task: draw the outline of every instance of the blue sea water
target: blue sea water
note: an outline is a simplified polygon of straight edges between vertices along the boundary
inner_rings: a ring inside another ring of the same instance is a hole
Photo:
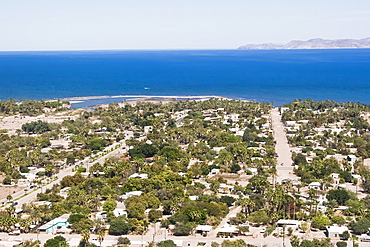
[[[350,50],[224,50],[170,51],[84,51],[0,52],[0,99],[16,98],[33,99],[47,99],[86,96],[115,95],[218,95],[234,98],[270,102],[281,105],[298,98],[309,98],[317,100],[332,100],[344,102],[351,101],[370,104],[370,49],[352,49]],[[109,102],[102,99],[98,103]]]

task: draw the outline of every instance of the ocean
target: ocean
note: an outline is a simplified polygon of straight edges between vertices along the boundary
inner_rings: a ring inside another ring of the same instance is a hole
[[[370,104],[370,49],[350,49],[346,50],[207,50],[155,51],[60,51],[22,52],[0,52],[0,99],[52,99],[72,97],[113,95],[178,95],[182,96],[217,95],[238,99],[271,102],[279,106],[297,99],[332,100],[343,102],[352,101]],[[117,100],[111,98],[97,99],[97,103],[109,103]]]

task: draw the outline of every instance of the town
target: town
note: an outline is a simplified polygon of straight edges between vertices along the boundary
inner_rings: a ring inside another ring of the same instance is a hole
[[[70,109],[71,103],[66,101],[0,100],[0,246],[210,246],[290,246],[294,247],[307,246],[370,246],[370,106],[358,103],[339,103],[331,101],[296,100],[279,108],[267,103],[210,97],[193,100],[143,100],[98,106],[93,109]]]

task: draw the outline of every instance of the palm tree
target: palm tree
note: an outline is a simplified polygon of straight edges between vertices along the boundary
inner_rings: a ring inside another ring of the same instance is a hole
[[[33,239],[29,239],[31,240],[25,240],[22,245],[18,245],[20,246],[25,247],[41,247],[41,242],[38,240],[33,241]],[[18,246],[17,244],[16,246]]]
[[[81,245],[85,246],[89,243],[90,235],[90,231],[86,229],[85,229],[81,231],[82,238],[81,242],[84,243]]]
[[[6,210],[10,217],[13,217],[15,212],[15,207],[12,205],[10,205],[10,206],[6,208]]]
[[[236,203],[238,205],[242,207],[242,210],[245,214],[249,215],[253,210],[256,205],[254,201],[248,198],[241,198],[243,199],[239,199]]]
[[[98,240],[101,247],[101,243],[103,242],[105,235],[105,231],[103,229],[99,229],[98,232]]]
[[[28,233],[30,228],[28,228],[32,225],[31,224],[30,220],[26,219],[27,220],[21,220],[19,223],[21,228],[23,232]]]

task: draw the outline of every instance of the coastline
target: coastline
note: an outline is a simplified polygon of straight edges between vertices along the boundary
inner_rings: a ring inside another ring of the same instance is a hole
[[[165,103],[177,101],[182,100],[204,100],[212,98],[227,100],[242,100],[240,99],[235,99],[227,97],[216,95],[114,95],[112,96],[105,95],[101,96],[88,96],[74,97],[62,98],[58,100],[69,101],[72,105],[71,109],[82,108],[88,108],[107,107],[111,103],[115,102],[119,104],[135,104],[138,102],[160,102]],[[120,99],[121,100],[113,101],[116,99]]]
[[[73,97],[61,98],[58,100],[75,101],[79,101],[96,99],[113,98],[133,98],[131,97],[140,98],[229,98],[227,97],[216,95],[194,95],[196,96],[190,95],[114,95],[110,96],[108,95],[104,95],[102,96],[89,96]]]

